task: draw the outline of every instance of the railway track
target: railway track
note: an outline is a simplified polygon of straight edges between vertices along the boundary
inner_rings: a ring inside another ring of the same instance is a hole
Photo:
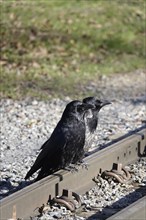
[[[48,200],[50,200],[57,196],[62,194],[63,189],[68,189],[73,191],[79,194],[84,194],[88,190],[92,188],[96,184],[93,180],[94,177],[106,170],[112,169],[113,163],[121,164],[124,166],[134,162],[141,158],[146,156],[146,127],[142,127],[131,134],[119,138],[113,143],[109,146],[88,156],[84,160],[88,165],[88,169],[84,169],[80,168],[78,172],[73,173],[63,170],[61,170],[37,182],[32,184],[9,196],[1,200],[0,205],[0,216],[2,220],[11,219],[28,219],[30,215],[36,214],[36,208],[42,206],[42,204],[46,204]],[[145,211],[146,209],[146,196],[138,201],[117,213],[108,218],[108,220],[115,219],[140,219],[144,220],[146,215]]]

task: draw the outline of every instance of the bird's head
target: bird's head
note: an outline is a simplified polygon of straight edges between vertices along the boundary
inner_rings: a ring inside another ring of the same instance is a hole
[[[82,102],[78,100],[75,100],[67,104],[66,108],[63,114],[64,115],[74,116],[81,120],[83,119],[85,112],[94,107],[92,106],[94,105],[92,105],[88,103],[82,103]]]
[[[92,109],[98,111],[104,106],[112,103],[106,100],[101,100],[97,99],[94,97],[88,97],[83,99],[83,103],[89,104],[93,106]]]

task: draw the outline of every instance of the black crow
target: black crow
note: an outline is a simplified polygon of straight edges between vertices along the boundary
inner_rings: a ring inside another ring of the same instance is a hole
[[[89,148],[92,143],[94,138],[94,134],[98,124],[98,113],[102,107],[108,104],[110,104],[110,102],[106,101],[102,101],[97,99],[94,97],[88,97],[83,99],[83,103],[90,104],[94,106],[94,108],[90,109],[86,112],[85,118],[86,130],[86,139],[84,147],[85,152],[88,152]]]
[[[105,101],[99,100],[94,97],[88,97],[83,99],[83,103],[92,105],[93,106],[95,107],[91,109],[87,112],[86,116],[87,124],[87,125],[89,129],[90,133],[94,133],[97,127],[98,123],[98,113],[102,107],[106,105],[111,104],[109,101]]]
[[[27,179],[34,173],[38,170],[40,169],[40,171],[37,177],[36,181],[41,179],[46,176],[51,174],[60,169],[65,168],[70,164],[72,163],[76,163],[83,158],[84,153],[85,133],[85,124],[84,117],[85,113],[88,109],[93,107],[92,105],[83,103],[77,100],[70,102],[66,107],[61,118],[49,139],[45,142],[41,148],[41,151],[33,165],[26,175],[25,179]]]

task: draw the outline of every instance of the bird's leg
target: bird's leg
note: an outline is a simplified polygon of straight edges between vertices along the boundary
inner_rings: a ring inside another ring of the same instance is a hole
[[[77,172],[79,170],[77,166],[74,164],[70,164],[70,165],[64,168],[66,170],[71,172],[72,173]]]
[[[84,169],[88,170],[89,164],[85,163],[81,164],[82,168],[86,168]]]
[[[73,173],[75,171],[79,171],[80,167],[83,169],[86,168],[84,169],[88,170],[88,166],[90,166],[82,160],[79,161],[74,164],[70,164],[70,165],[72,168]]]
[[[89,164],[86,163],[82,160],[80,161],[76,164],[80,167],[81,166],[83,170],[84,167],[87,171],[88,170]]]

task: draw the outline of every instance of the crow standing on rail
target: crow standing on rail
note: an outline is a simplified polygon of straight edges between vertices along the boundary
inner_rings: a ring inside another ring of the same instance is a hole
[[[105,101],[99,100],[94,97],[88,97],[83,99],[83,103],[92,105],[95,107],[93,108],[88,110],[86,114],[86,124],[88,128],[86,132],[86,136],[85,151],[88,151],[89,146],[93,138],[93,134],[94,134],[98,124],[98,114],[101,108],[106,105],[111,104],[109,101]]]
[[[60,169],[65,168],[70,164],[80,162],[82,159],[84,154],[85,132],[85,125],[84,116],[86,111],[93,107],[92,105],[87,103],[83,103],[77,100],[69,103],[66,107],[61,118],[49,139],[45,142],[41,148],[41,151],[33,165],[26,175],[25,179],[27,179],[34,173],[38,170],[40,169],[40,171],[37,177],[36,181],[41,179],[46,176]]]

